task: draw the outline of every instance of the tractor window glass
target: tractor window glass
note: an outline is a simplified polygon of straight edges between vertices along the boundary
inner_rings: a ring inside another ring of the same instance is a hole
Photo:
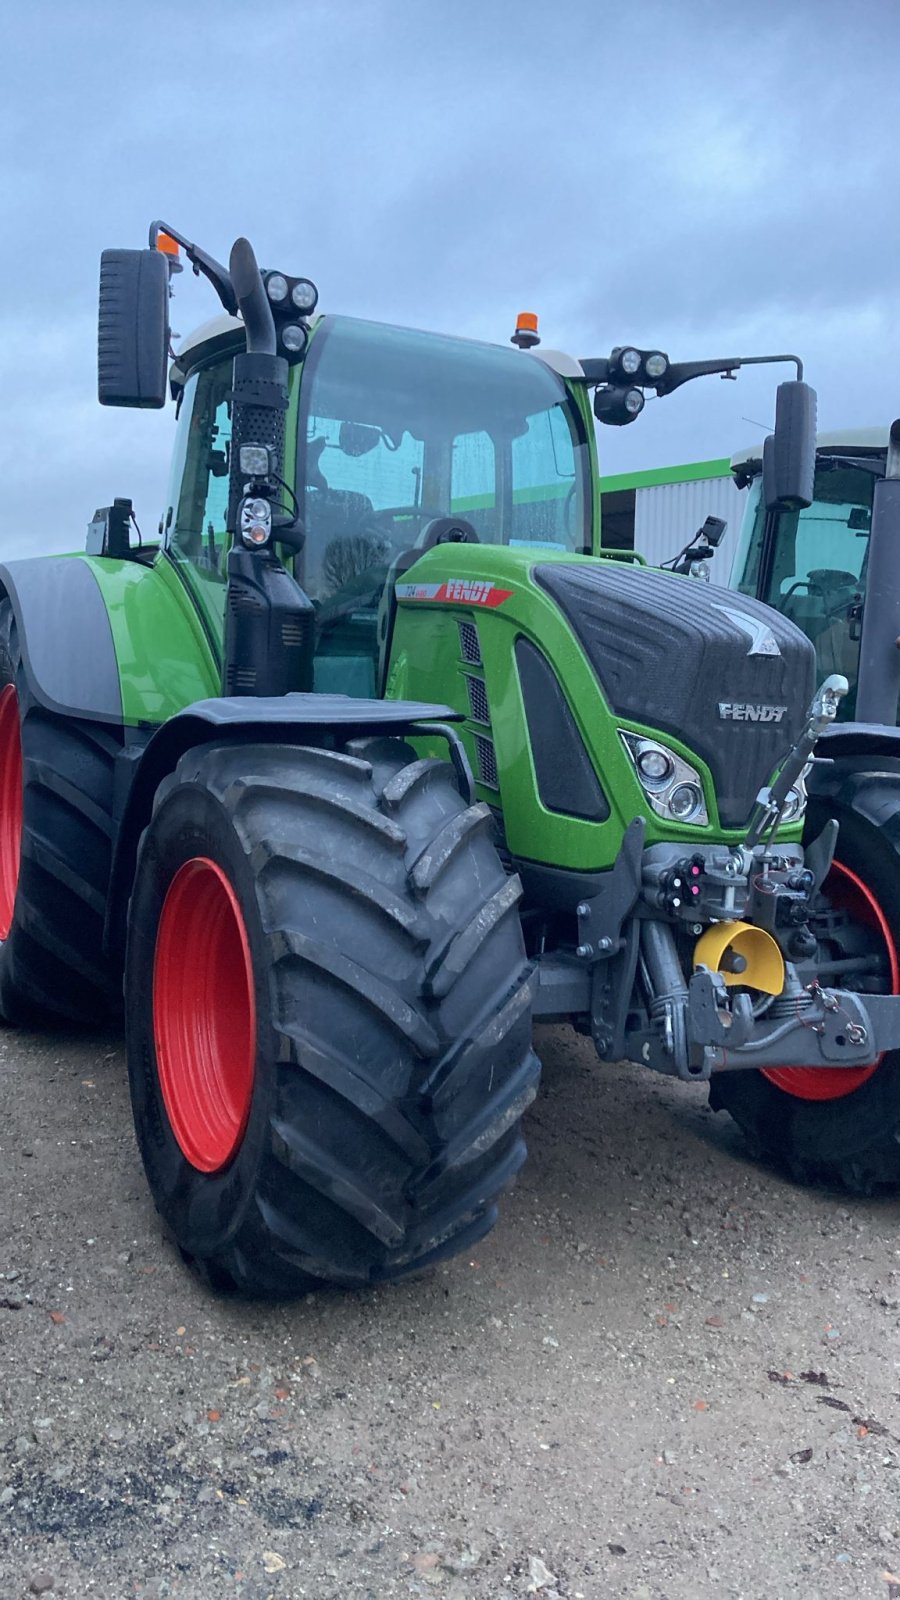
[[[232,382],[232,362],[230,358],[200,371],[188,380],[182,401],[169,501],[165,517],[168,550],[191,584],[215,637],[220,639],[224,620],[225,556],[231,416],[229,395]]]
[[[489,537],[496,515],[496,449],[491,436],[483,430],[457,436],[452,443],[450,470],[450,512],[468,520],[481,536]]]
[[[762,481],[760,476],[755,476],[747,491],[748,498],[744,511],[738,545],[734,560],[732,584],[741,592],[755,598],[757,593],[766,517],[765,508],[762,498]]]
[[[330,316],[316,329],[304,367],[299,414],[296,491],[307,536],[294,570],[319,611],[316,684],[358,692],[375,659],[378,611],[397,566],[428,546],[431,524],[452,513],[469,520],[480,542],[539,543],[579,552],[590,547],[590,460],[579,411],[558,375],[541,362],[503,347]]]
[[[583,526],[584,507],[580,497],[583,486],[576,462],[576,445],[566,411],[561,404],[528,417],[525,432],[512,440],[512,464],[513,494],[511,543],[538,543],[565,550],[571,548],[573,532]]]
[[[867,556],[875,477],[870,471],[836,459],[820,461],[815,477],[815,497],[811,506],[797,513],[782,513],[777,519],[770,549],[764,549],[766,514],[760,495],[741,585],[744,592],[752,592],[787,615],[805,632],[815,646],[820,680],[832,672],[842,673],[855,685],[859,659],[858,607],[865,589]],[[853,715],[853,690],[842,704],[842,716]]]

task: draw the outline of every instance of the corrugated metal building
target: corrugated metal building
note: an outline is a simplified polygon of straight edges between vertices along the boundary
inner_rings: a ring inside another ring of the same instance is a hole
[[[602,537],[604,545],[635,549],[653,566],[671,558],[685,546],[710,514],[726,519],[728,529],[716,554],[713,570],[714,582],[727,583],[737,542],[746,495],[735,487],[727,458],[601,478]]]

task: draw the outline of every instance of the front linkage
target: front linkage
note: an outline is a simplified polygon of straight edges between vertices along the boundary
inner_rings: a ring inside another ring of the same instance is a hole
[[[817,962],[818,942],[809,922],[815,918],[814,901],[831,867],[838,829],[831,821],[809,847],[774,842],[790,789],[803,781],[816,741],[834,719],[848,681],[837,675],[828,678],[814,698],[807,724],[771,786],[761,792],[743,844],[700,847],[688,855],[675,843],[644,848],[645,821],[637,817],[627,830],[618,858],[599,893],[577,905],[578,942],[574,953],[541,957],[538,1014],[549,1017],[570,1013],[587,1019],[599,1055],[611,1060],[627,1058],[686,1080],[706,1080],[715,1072],[790,1066],[852,1068],[872,1066],[885,1051],[900,1047],[900,1006],[892,995],[860,994],[823,985]]]

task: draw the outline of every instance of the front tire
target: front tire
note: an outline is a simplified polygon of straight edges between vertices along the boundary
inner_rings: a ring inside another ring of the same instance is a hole
[[[744,1132],[752,1151],[784,1166],[798,1182],[831,1182],[861,1195],[900,1189],[900,1051],[892,1051],[870,1069],[783,1068],[722,1073],[710,1083],[710,1105],[729,1112]],[[900,992],[900,856],[885,831],[878,830],[851,811],[840,810],[836,866],[826,885],[827,897],[860,924],[873,954],[880,955],[881,977],[878,986],[881,992]]]
[[[499,1197],[525,1158],[519,1119],[536,1091],[539,1065],[531,1047],[532,970],[526,960],[517,910],[518,880],[507,877],[491,840],[489,808],[462,801],[447,763],[418,759],[399,741],[368,740],[343,753],[286,745],[215,745],[192,750],[162,787],[140,851],[130,913],[126,970],[128,1059],[136,1130],[154,1201],[185,1256],[199,1264],[217,1286],[265,1296],[297,1294],[322,1281],[348,1286],[393,1278],[463,1249],[493,1226]]]

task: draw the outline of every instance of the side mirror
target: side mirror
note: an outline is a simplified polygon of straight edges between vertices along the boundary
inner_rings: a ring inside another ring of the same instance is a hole
[[[715,549],[722,541],[728,525],[725,519],[711,515],[706,518],[696,538],[701,538]]]
[[[341,451],[346,455],[354,458],[363,456],[377,447],[382,438],[381,429],[370,425],[344,421],[340,426],[338,443]]]
[[[157,250],[105,250],[101,257],[98,332],[98,397],[101,405],[146,408],[163,408],[167,395],[167,367],[169,348],[169,270],[166,256]]]
[[[816,393],[810,386],[800,380],[780,384],[776,393],[776,419],[775,432],[765,440],[763,451],[763,488],[767,511],[798,511],[812,504],[814,492],[816,438]]]

